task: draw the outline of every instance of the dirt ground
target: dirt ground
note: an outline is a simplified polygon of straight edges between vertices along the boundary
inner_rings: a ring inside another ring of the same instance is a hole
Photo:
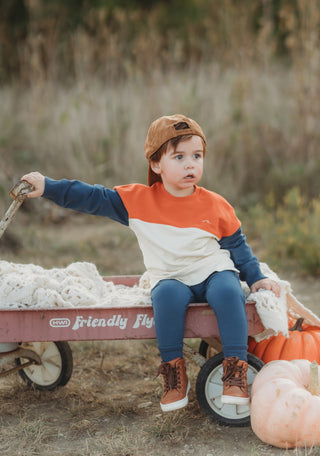
[[[74,360],[74,370],[70,381],[66,386],[54,391],[34,391],[26,386],[16,374],[1,380],[0,385],[0,445],[1,455],[16,456],[51,456],[55,455],[76,456],[211,456],[320,455],[320,448],[289,450],[282,450],[262,443],[253,433],[250,426],[242,428],[221,426],[207,418],[199,407],[195,393],[195,383],[198,370],[195,366],[188,364],[188,373],[191,383],[188,406],[180,411],[165,414],[160,411],[159,400],[161,393],[161,381],[155,377],[159,360],[156,346],[153,341],[144,342],[140,341],[80,342],[71,343]]]
[[[320,448],[283,450],[262,443],[254,434],[250,426],[242,428],[221,426],[207,418],[199,407],[195,392],[195,384],[199,368],[188,362],[188,373],[191,383],[188,406],[181,410],[165,414],[160,411],[161,379],[155,378],[160,360],[155,341],[129,341],[71,342],[74,364],[72,376],[67,385],[54,391],[35,391],[29,388],[17,374],[0,379],[0,454],[4,456],[51,456],[55,455],[74,456],[207,456],[320,455]],[[95,262],[103,274],[133,274],[142,272],[141,257],[129,233],[115,224],[107,225],[77,217],[61,225],[43,222],[40,228],[33,225],[23,228],[24,241],[15,248],[2,245],[1,259],[18,262],[32,262],[46,267],[63,266],[75,260]],[[295,295],[301,302],[319,315],[320,311],[320,280],[290,275],[281,277],[290,281]],[[10,235],[12,239],[18,238],[17,231],[13,230]],[[200,341],[192,339],[191,344],[196,349]]]

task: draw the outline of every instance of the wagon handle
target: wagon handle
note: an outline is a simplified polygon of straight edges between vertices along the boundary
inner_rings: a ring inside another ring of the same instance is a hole
[[[10,195],[14,200],[9,207],[3,218],[0,222],[0,239],[11,221],[17,211],[30,192],[34,190],[34,187],[28,182],[24,180],[20,180],[10,191]]]

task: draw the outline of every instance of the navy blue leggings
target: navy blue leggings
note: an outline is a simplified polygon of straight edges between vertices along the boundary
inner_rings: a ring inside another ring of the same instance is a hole
[[[216,315],[223,349],[224,357],[237,356],[242,360],[247,361],[247,343],[248,329],[245,308],[245,299],[237,273],[233,271],[224,271],[214,273],[201,283],[193,286],[188,286],[174,279],[161,280],[151,291],[151,295],[154,312],[156,336],[161,357],[165,363],[179,357],[183,358],[183,342],[185,323],[185,315],[188,305],[192,302],[208,302]]]

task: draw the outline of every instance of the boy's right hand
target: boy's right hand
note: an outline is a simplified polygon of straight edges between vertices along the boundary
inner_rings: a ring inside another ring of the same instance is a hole
[[[45,176],[38,172],[31,172],[21,177],[21,180],[24,180],[28,182],[33,185],[35,189],[27,195],[29,198],[33,198],[41,196],[44,192],[45,186]]]

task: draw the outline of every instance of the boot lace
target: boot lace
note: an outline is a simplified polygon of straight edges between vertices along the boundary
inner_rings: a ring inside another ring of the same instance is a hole
[[[178,366],[173,367],[168,363],[161,363],[158,369],[157,378],[160,374],[163,376],[164,380],[164,392],[166,392],[170,391],[174,389],[178,389],[181,386],[180,369]]]
[[[221,380],[225,383],[230,387],[232,386],[236,386],[242,389],[246,389],[246,379],[245,372],[246,374],[246,369],[244,364],[238,364],[239,358],[237,357],[233,357],[228,359],[225,365],[224,375],[222,376]]]

